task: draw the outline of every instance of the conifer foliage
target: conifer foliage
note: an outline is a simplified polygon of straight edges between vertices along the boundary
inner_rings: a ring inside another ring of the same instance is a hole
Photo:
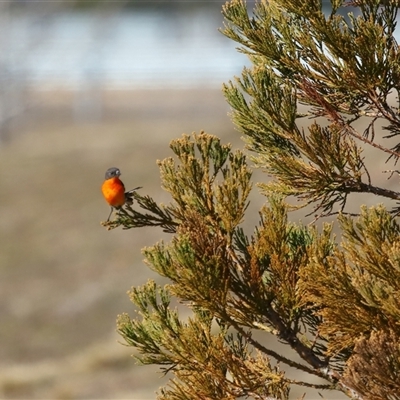
[[[259,223],[252,235],[246,235],[242,228],[252,183],[252,172],[245,155],[204,132],[175,140],[170,144],[174,156],[159,162],[163,187],[171,196],[171,204],[159,205],[152,198],[135,193],[136,204],[121,211],[117,219],[106,224],[110,228],[121,226],[126,229],[156,225],[171,234],[171,240],[143,249],[147,265],[171,282],[163,288],[150,281],[144,286],[131,288],[130,297],[138,312],[134,318],[124,314],[118,317],[118,330],[128,345],[138,350],[138,362],[157,365],[172,377],[169,384],[159,392],[159,399],[288,399],[293,385],[343,392],[352,399],[400,399],[400,227],[398,220],[400,193],[376,183],[376,157],[383,156],[394,169],[400,155],[400,117],[399,112],[400,52],[394,36],[398,1],[357,0],[350,2],[331,0],[329,13],[323,12],[320,0],[281,0],[259,1],[251,12],[243,0],[231,0],[222,8],[226,23],[222,33],[240,44],[239,50],[249,57],[253,67],[244,69],[241,77],[225,85],[223,90],[232,110],[233,122],[244,136],[254,164],[265,171],[267,179],[259,185],[268,202],[259,212]],[[306,226],[289,221],[290,210],[307,206],[317,218],[330,216],[341,229],[339,240],[332,233],[332,224],[326,223],[319,230],[312,223]],[[360,204],[358,215],[348,213],[348,199],[355,193],[365,193],[386,201],[390,208],[378,205],[368,208]],[[266,340],[273,335],[298,357],[281,354]],[[284,372],[286,366],[302,371],[301,380],[294,379],[292,372]],[[184,306],[191,312],[180,317]],[[366,154],[375,154],[370,161]]]

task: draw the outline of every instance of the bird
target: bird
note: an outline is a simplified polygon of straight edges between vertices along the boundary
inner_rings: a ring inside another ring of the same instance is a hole
[[[125,204],[129,205],[133,204],[133,199],[132,197],[134,192],[143,187],[137,187],[125,193],[125,187],[123,183],[119,178],[121,174],[120,169],[115,167],[110,167],[112,168],[108,168],[105,174],[105,179],[102,185],[101,190],[104,197],[107,202],[111,207],[111,211],[108,217],[107,222],[109,221],[111,216],[114,209],[119,209]]]

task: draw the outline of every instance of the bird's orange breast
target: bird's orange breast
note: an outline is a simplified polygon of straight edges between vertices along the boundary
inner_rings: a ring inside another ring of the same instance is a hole
[[[114,207],[119,207],[125,204],[125,188],[123,183],[118,177],[114,177],[105,181],[104,182],[101,189],[104,197],[108,203],[110,205]]]

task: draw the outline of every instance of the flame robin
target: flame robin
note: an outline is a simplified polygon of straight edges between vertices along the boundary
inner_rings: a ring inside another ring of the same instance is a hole
[[[123,183],[119,178],[121,174],[120,169],[113,167],[107,170],[105,174],[105,180],[103,184],[101,189],[104,197],[107,202],[111,207],[111,211],[107,220],[108,222],[114,209],[119,209],[125,204],[133,204],[133,200],[132,195],[136,190],[142,187],[137,187],[125,193],[125,187]]]

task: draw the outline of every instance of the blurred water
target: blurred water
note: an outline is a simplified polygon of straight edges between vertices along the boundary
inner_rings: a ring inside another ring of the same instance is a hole
[[[235,50],[236,44],[217,31],[223,24],[220,3],[208,3],[208,7],[182,7],[178,9],[157,8],[149,9],[125,9],[116,7],[109,9],[74,10],[66,8],[52,10],[48,7],[41,10],[35,8],[23,11],[11,10],[4,1],[0,8],[0,83],[10,81],[42,88],[63,87],[69,89],[81,88],[83,84],[111,88],[131,89],[136,88],[183,87],[203,86],[215,87],[239,74],[244,65],[248,63],[246,57]],[[329,13],[328,6],[325,2],[325,12]],[[355,11],[349,8],[343,12]]]
[[[73,89],[89,82],[105,87],[120,88],[215,86],[239,73],[246,62],[246,58],[235,50],[235,44],[217,31],[222,25],[222,16],[217,7],[209,9],[199,9],[183,12],[162,12],[143,10],[100,12],[87,11],[81,12],[64,10],[44,15],[40,13],[1,13],[0,20],[2,35],[0,42],[0,73],[17,80],[24,80],[25,84],[50,88],[60,86]]]

